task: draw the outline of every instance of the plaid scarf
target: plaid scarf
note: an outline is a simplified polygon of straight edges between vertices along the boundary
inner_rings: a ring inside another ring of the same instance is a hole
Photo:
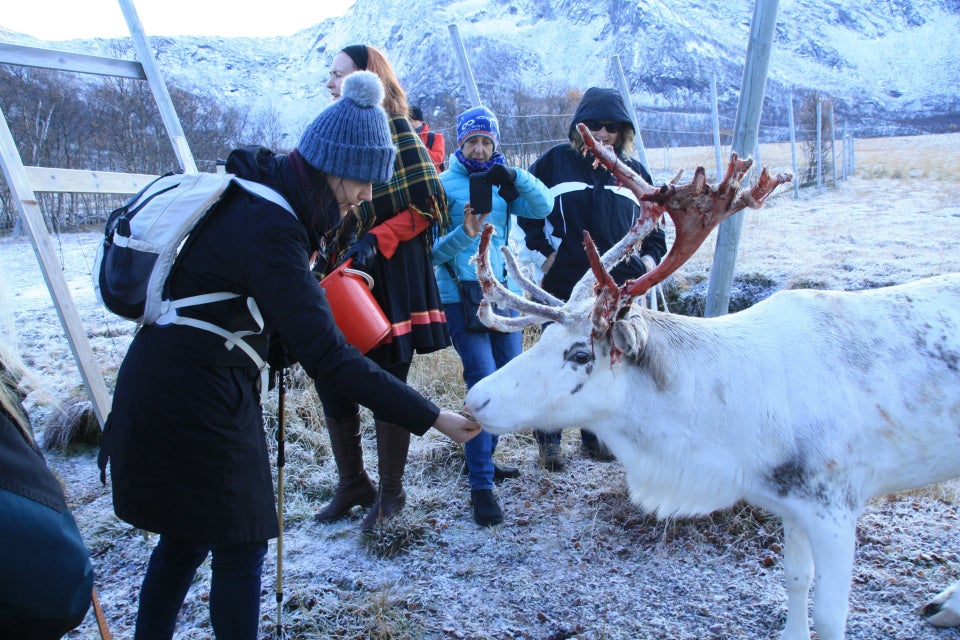
[[[435,166],[418,134],[413,130],[405,115],[391,114],[389,120],[394,142],[398,152],[391,181],[374,185],[372,202],[364,202],[354,213],[348,214],[328,236],[326,250],[329,265],[339,264],[344,253],[358,238],[378,224],[393,217],[400,212],[409,209],[431,220],[431,231],[425,239],[428,247],[432,246],[432,238],[438,227],[446,226],[449,222],[447,198]]]

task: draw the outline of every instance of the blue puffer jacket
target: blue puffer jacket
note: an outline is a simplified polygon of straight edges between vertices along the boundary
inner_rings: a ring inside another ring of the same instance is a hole
[[[466,168],[455,156],[451,156],[449,169],[443,172],[440,177],[448,197],[450,224],[447,233],[436,239],[433,246],[432,259],[442,303],[447,304],[459,302],[460,298],[458,289],[445,265],[449,264],[454,269],[461,280],[477,280],[476,267],[470,261],[477,253],[481,236],[470,238],[463,227],[464,207],[469,200],[469,176]],[[529,172],[516,167],[512,167],[517,173],[515,185],[521,196],[509,204],[494,190],[492,211],[486,219],[487,223],[494,225],[496,232],[492,238],[490,256],[493,273],[502,279],[504,272],[503,257],[500,250],[507,238],[510,214],[523,218],[538,219],[546,218],[552,210],[553,200],[546,186]],[[507,285],[515,292],[519,293],[519,288],[510,280]]]

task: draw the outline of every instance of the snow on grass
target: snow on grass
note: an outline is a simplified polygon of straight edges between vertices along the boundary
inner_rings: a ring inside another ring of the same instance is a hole
[[[743,504],[700,518],[658,521],[629,503],[620,463],[597,463],[579,454],[577,432],[568,429],[563,438],[568,470],[551,474],[536,467],[536,447],[528,433],[502,437],[497,457],[500,463],[521,467],[522,475],[497,487],[507,517],[501,526],[481,530],[472,521],[461,447],[434,433],[413,440],[406,475],[408,506],[399,519],[373,537],[359,533],[360,513],[340,523],[319,526],[310,517],[333,492],[337,476],[311,383],[295,372],[288,391],[282,622],[287,638],[716,639],[779,637],[786,605],[782,580],[780,523],[763,511]],[[782,289],[803,284],[844,289],[891,284],[960,269],[960,135],[857,141],[858,173],[837,188],[805,189],[797,201],[788,187],[765,208],[744,214],[737,272],[763,274]],[[849,639],[950,640],[960,631],[934,629],[922,621],[915,609],[960,575],[960,561],[956,553],[957,483],[873,500],[860,520],[848,628]],[[94,452],[48,453],[49,462],[63,482],[95,564],[98,594],[114,637],[132,637],[140,584],[155,537],[135,530],[113,516],[110,489],[100,486]],[[81,381],[27,239],[0,238],[0,273],[6,299],[13,305],[22,355],[59,398],[84,395]],[[63,234],[55,239],[64,272],[109,386],[135,326],[104,313],[93,295],[89,274],[98,233]],[[445,408],[460,408],[464,391],[457,355],[450,349],[416,359],[410,382]],[[208,617],[209,565],[204,565],[189,593],[175,635],[181,639],[212,638]],[[272,544],[263,578],[261,637],[276,637],[275,548]],[[711,150],[670,151],[651,151],[651,160],[668,157],[673,167],[654,166],[655,173],[713,163]],[[709,278],[715,240],[712,236],[674,279]],[[375,471],[375,440],[370,416],[365,416],[364,450],[368,468]],[[99,638],[92,611],[71,638]],[[31,413],[40,431],[52,409],[31,399]],[[267,405],[268,441],[275,443],[276,396]]]

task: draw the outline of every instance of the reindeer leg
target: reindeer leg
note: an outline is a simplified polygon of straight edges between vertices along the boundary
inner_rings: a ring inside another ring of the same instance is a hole
[[[815,580],[813,610],[814,626],[820,640],[840,640],[844,638],[855,548],[855,533],[856,515],[836,505],[829,511],[819,505],[815,512],[811,509],[804,527],[812,548],[815,567]]]
[[[931,624],[941,627],[950,627],[960,625],[960,580],[940,593],[922,607],[920,612]]]
[[[808,640],[810,636],[807,609],[808,597],[814,574],[814,564],[809,538],[793,519],[783,518],[784,538],[784,575],[788,606],[786,625],[781,636],[782,640]]]

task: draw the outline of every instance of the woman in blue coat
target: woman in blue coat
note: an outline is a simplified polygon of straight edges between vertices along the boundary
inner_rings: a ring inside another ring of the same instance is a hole
[[[491,267],[515,293],[520,293],[518,287],[507,278],[500,249],[510,235],[512,216],[535,219],[545,218],[552,210],[552,200],[546,187],[527,171],[506,166],[502,154],[496,150],[500,143],[499,126],[495,115],[484,107],[476,107],[459,114],[457,129],[457,150],[451,159],[450,168],[440,175],[447,194],[450,213],[450,227],[434,242],[433,256],[439,290],[453,343],[462,360],[464,379],[468,389],[522,352],[522,334],[468,330],[466,317],[461,304],[460,282],[477,282],[476,267],[470,261],[477,252],[479,244],[478,233],[484,222],[494,225],[496,231],[491,240]],[[493,490],[496,468],[492,459],[498,437],[484,431],[465,445],[474,517],[479,526],[499,524],[504,517]],[[490,211],[479,211],[469,202],[471,176],[479,177],[492,193]]]
[[[50,471],[34,438],[28,417],[20,399],[27,388],[23,383],[32,377],[0,330],[0,638],[28,638],[36,640],[57,640],[82,623],[91,604],[94,575],[88,550],[83,543],[75,520],[68,507],[59,479]]]
[[[212,578],[209,605],[214,635],[220,640],[258,638],[261,573],[268,540],[279,535],[260,399],[260,372],[245,352],[225,348],[223,337],[187,325],[145,325],[137,333],[119,371],[113,404],[102,441],[101,469],[109,459],[116,516],[139,528],[160,534],[141,587],[135,639],[172,638],[177,614],[199,565],[212,553]],[[296,149],[281,157],[257,148],[234,150],[227,159],[227,171],[270,187],[287,199],[295,214],[233,185],[183,252],[167,283],[173,299],[220,291],[239,293],[240,298],[183,309],[183,313],[234,331],[253,329],[247,300],[254,300],[267,328],[245,340],[264,358],[281,339],[291,356],[317,382],[371,409],[377,419],[395,423],[421,436],[432,426],[459,442],[473,437],[480,427],[455,413],[441,409],[351,347],[336,325],[328,302],[309,266],[325,235],[349,210],[372,197],[372,184],[390,179],[396,152],[381,103],[384,89],[376,75],[363,70],[344,80],[342,98],[323,111],[306,129]]]

